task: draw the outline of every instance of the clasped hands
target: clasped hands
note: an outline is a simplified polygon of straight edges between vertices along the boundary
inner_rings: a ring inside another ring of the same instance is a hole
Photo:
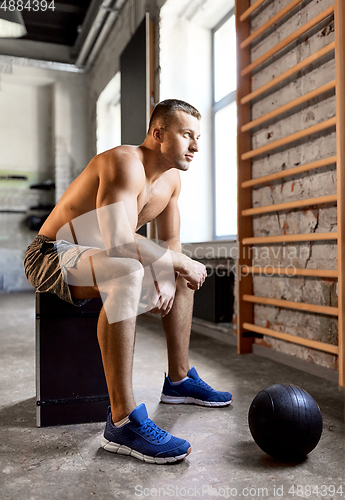
[[[163,318],[170,312],[175,298],[176,288],[176,280],[179,274],[187,281],[187,286],[192,290],[198,290],[204,282],[207,276],[206,268],[202,263],[195,261],[191,261],[192,265],[190,269],[185,273],[171,272],[161,271],[153,281],[149,279],[145,275],[143,282],[143,294],[142,299],[143,301],[148,300],[147,310],[154,314],[160,314]]]
[[[145,279],[144,277],[143,288],[144,294],[142,297],[142,301],[148,301],[147,309],[154,314],[161,314],[162,317],[166,316],[170,311],[174,301],[176,289],[176,283],[175,281],[176,275],[168,272],[161,272],[154,281],[151,280],[145,287]]]

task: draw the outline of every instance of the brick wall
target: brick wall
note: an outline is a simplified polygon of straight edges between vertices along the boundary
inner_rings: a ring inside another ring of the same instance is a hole
[[[337,232],[336,204],[328,204],[303,209],[282,211],[253,217],[253,236],[269,236],[287,234]],[[336,165],[330,165],[253,189],[253,207],[279,203],[332,194],[336,194]],[[337,321],[335,317],[316,314],[311,314],[268,306],[254,305],[255,324],[311,339],[337,345]],[[336,136],[334,127],[293,144],[253,159],[252,174],[254,178],[335,155],[336,151]],[[260,296],[337,307],[336,281],[319,278],[254,276],[254,294]],[[319,269],[336,269],[337,244],[331,241],[319,242],[306,241],[299,244],[272,245],[265,247],[256,247],[253,264],[281,266],[293,265],[298,268]],[[331,91],[256,129],[252,136],[252,149],[257,148],[335,116],[335,94]],[[252,104],[252,120],[336,78],[334,53],[330,57],[294,76],[288,83]],[[300,40],[282,55],[252,74],[253,91],[334,40],[334,21],[330,17],[326,22]],[[251,48],[252,61],[332,4],[332,0],[313,0],[303,2],[301,8]],[[262,340],[256,338],[256,343],[331,368],[336,368],[336,356],[265,336]],[[255,29],[288,4],[290,0],[275,0],[265,5],[252,20],[251,29]]]

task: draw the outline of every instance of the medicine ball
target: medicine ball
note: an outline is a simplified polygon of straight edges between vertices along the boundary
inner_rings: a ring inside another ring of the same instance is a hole
[[[315,448],[320,439],[323,425],[321,412],[315,400],[304,390],[293,385],[275,384],[259,392],[252,402],[248,415],[249,427],[254,440],[261,449],[273,457],[285,461],[298,460],[302,459]]]

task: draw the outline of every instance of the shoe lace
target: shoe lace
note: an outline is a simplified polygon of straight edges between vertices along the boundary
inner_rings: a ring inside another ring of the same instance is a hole
[[[212,390],[214,389],[200,378],[196,379],[194,379],[194,382],[198,385],[206,389],[214,391]]]
[[[162,441],[168,433],[164,430],[157,426],[152,420],[148,419],[144,422],[142,429],[145,434],[149,437],[152,437],[158,442]]]

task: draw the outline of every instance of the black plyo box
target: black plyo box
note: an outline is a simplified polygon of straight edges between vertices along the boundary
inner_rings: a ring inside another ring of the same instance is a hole
[[[52,293],[36,293],[36,386],[37,408],[37,427],[105,421],[109,402],[108,394],[97,336],[97,323],[102,304],[102,299],[92,299],[81,307],[77,307],[62,300]]]

